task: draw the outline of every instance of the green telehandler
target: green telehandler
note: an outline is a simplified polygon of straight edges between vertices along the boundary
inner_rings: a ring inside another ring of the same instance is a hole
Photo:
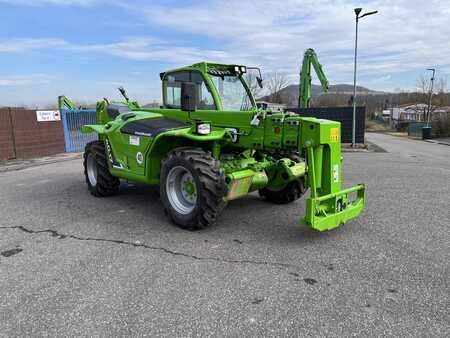
[[[365,186],[361,184],[341,190],[341,163],[340,122],[311,118],[303,118],[291,113],[281,113],[257,108],[255,100],[245,79],[247,66],[202,62],[189,66],[171,70],[161,73],[163,104],[158,108],[142,108],[136,101],[130,101],[123,88],[119,88],[124,98],[123,102],[109,102],[106,98],[98,102],[96,110],[97,124],[83,126],[82,131],[86,133],[96,132],[99,140],[86,144],[84,156],[84,168],[87,185],[92,195],[100,197],[109,196],[118,192],[121,179],[130,181],[159,186],[161,200],[166,212],[173,222],[183,228],[194,229],[204,228],[214,223],[228,202],[256,191],[269,202],[280,204],[289,203],[299,199],[309,188],[311,196],[306,199],[306,211],[302,220],[308,227],[321,231],[330,230],[358,216],[365,206]],[[257,79],[260,86],[262,82],[260,74]]]

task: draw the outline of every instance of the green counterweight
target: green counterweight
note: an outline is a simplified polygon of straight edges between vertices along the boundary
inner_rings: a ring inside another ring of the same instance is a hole
[[[214,223],[228,201],[244,196],[253,191],[258,191],[261,196],[271,202],[279,204],[292,202],[300,198],[309,188],[311,195],[306,201],[305,225],[320,231],[333,229],[343,223],[358,216],[364,207],[364,185],[341,190],[340,122],[300,117],[292,113],[275,113],[269,110],[259,110],[244,77],[248,69],[242,65],[229,65],[204,62],[161,73],[163,104],[160,108],[141,108],[137,102],[130,101],[125,91],[120,89],[126,101],[118,102],[100,101],[97,105],[97,124],[84,126],[82,132],[97,132],[100,140],[87,144],[84,163],[87,185],[94,196],[107,196],[116,193],[120,179],[160,186],[162,204],[172,221],[184,228],[202,228]],[[69,100],[60,100],[67,108]]]

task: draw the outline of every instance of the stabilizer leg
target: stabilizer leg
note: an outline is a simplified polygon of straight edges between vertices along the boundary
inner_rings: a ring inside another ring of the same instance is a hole
[[[350,220],[358,217],[364,208],[365,204],[365,184],[359,184],[353,187],[347,189],[341,190],[341,157],[339,137],[340,131],[340,127],[339,123],[330,121],[314,119],[306,119],[302,129],[302,133],[306,139],[302,143],[306,149],[307,161],[307,174],[311,197],[306,199],[306,212],[303,220],[306,225],[311,228],[320,231],[324,231],[333,229]]]

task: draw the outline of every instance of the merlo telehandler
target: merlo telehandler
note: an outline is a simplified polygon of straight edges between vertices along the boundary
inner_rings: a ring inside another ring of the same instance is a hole
[[[250,69],[245,66],[202,62],[161,73],[163,104],[158,108],[143,108],[136,102],[129,99],[124,89],[119,88],[125,100],[121,102],[110,102],[106,99],[98,102],[96,112],[97,124],[83,126],[82,131],[86,133],[94,132],[98,133],[98,140],[87,144],[84,155],[84,168],[87,185],[92,195],[100,197],[109,196],[118,192],[120,180],[124,180],[159,186],[161,201],[171,220],[181,227],[191,229],[204,228],[214,223],[228,202],[256,191],[269,202],[280,204],[289,203],[298,199],[309,189],[311,194],[306,200],[306,209],[303,220],[308,227],[321,231],[330,230],[358,216],[365,206],[365,186],[361,184],[342,190],[341,164],[340,123],[328,120],[301,117],[291,113],[272,112],[258,108],[245,77],[246,72]],[[263,82],[259,75],[258,82]]]

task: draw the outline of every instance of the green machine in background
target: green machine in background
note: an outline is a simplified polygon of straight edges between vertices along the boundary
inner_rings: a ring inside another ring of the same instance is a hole
[[[300,108],[309,108],[312,95],[311,88],[311,83],[312,79],[311,74],[311,67],[313,67],[324,91],[327,92],[329,88],[329,84],[327,79],[323,71],[322,66],[319,62],[316,54],[313,49],[309,48],[304,54],[301,71],[300,72],[299,95],[298,103]]]
[[[97,132],[99,140],[87,144],[84,156],[86,182],[92,194],[100,197],[114,195],[119,189],[120,179],[159,186],[162,203],[173,222],[184,228],[197,229],[212,225],[228,202],[256,191],[269,202],[280,204],[292,202],[298,199],[309,189],[310,197],[306,198],[306,210],[303,220],[307,226],[320,231],[330,230],[358,216],[364,208],[365,185],[361,184],[342,190],[340,128],[340,122],[310,118],[303,118],[291,113],[279,113],[258,109],[245,78],[246,66],[202,62],[189,66],[161,73],[163,104],[160,108],[141,108],[137,102],[129,100],[124,90],[120,89],[125,100],[121,102],[110,102],[105,99],[97,103],[97,124],[83,126],[82,132]],[[263,83],[259,74],[258,83]]]

